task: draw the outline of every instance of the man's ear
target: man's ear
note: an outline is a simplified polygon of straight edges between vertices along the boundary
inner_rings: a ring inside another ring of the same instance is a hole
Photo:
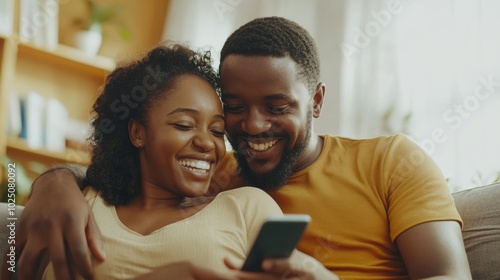
[[[144,146],[145,142],[145,128],[135,120],[131,119],[130,119],[128,124],[129,136],[132,145],[140,149]]]
[[[314,93],[313,98],[313,117],[315,118],[319,118],[322,110],[322,107],[326,90],[326,86],[324,83],[320,82],[317,86]]]

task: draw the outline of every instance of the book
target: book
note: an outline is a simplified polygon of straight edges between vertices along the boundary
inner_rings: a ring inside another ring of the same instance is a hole
[[[58,100],[53,98],[49,98],[46,103],[45,114],[45,129],[44,133],[45,137],[45,148],[50,151],[57,152],[63,152],[66,147],[65,139],[66,141],[66,128],[68,124],[68,112],[64,105]]]
[[[22,123],[22,127],[21,138],[25,139],[28,146],[33,149],[39,149],[44,147],[44,123],[45,103],[45,99],[41,95],[34,91],[29,91],[27,95],[23,97],[21,103]]]
[[[58,32],[59,6],[58,1],[54,0],[39,0],[39,10],[45,15],[46,19],[46,23],[43,29],[43,37],[42,39],[44,47],[53,50],[58,47]]]
[[[21,0],[20,3],[19,30],[19,37],[21,42],[34,44],[36,46],[51,49],[57,48],[58,44],[58,30],[59,8],[58,1],[52,0]]]
[[[9,105],[8,109],[7,128],[6,134],[11,136],[20,137],[22,128],[21,115],[21,108],[20,99],[16,92],[11,92],[8,97],[8,101]]]
[[[0,34],[9,35],[13,34],[14,9],[14,1],[16,0],[0,0]]]

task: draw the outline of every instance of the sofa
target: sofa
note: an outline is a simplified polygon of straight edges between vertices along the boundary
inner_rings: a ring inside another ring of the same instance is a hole
[[[463,231],[463,238],[473,278],[480,280],[500,279],[500,182],[490,185],[466,190],[454,193],[453,194],[456,206],[464,222]],[[0,233],[0,252],[3,252],[9,246],[7,242],[11,230],[5,230],[11,220],[7,220],[8,217],[7,204],[0,202],[0,226],[2,229]],[[22,205],[16,207],[15,216],[19,218],[23,209]],[[0,256],[1,264],[4,264],[3,254]]]
[[[479,280],[500,279],[500,182],[489,185],[457,192],[453,194],[456,206],[463,220],[464,224],[462,232],[465,246],[473,278]]]

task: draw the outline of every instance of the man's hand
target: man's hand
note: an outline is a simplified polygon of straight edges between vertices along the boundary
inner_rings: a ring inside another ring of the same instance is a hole
[[[261,280],[268,279],[281,279],[312,280],[339,280],[340,278],[325,268],[319,261],[297,250],[296,249],[290,257],[291,258],[277,259],[267,259],[263,261],[262,266],[264,273],[258,273],[244,272],[240,271],[237,275],[238,279],[244,280],[261,279]],[[242,264],[238,264],[226,258],[224,261],[227,267],[234,270],[240,269]]]
[[[186,261],[180,262],[171,263],[153,271],[147,274],[134,278],[132,280],[152,280],[159,279],[157,280],[172,279],[195,280],[237,280],[236,276],[227,275],[223,275],[215,272],[207,268],[203,268]]]
[[[26,205],[19,222],[19,226],[16,235],[16,254],[18,258],[17,266],[21,268],[18,272],[18,280],[32,279],[38,270],[41,263],[43,254],[47,252],[49,260],[53,263],[56,279],[70,279],[70,266],[87,279],[91,279],[93,272],[91,262],[91,254],[99,261],[105,260],[105,254],[102,248],[102,238],[87,202],[82,194],[72,173],[64,169],[59,169],[40,176],[33,185],[31,196]],[[3,266],[1,279],[8,279],[7,265]]]

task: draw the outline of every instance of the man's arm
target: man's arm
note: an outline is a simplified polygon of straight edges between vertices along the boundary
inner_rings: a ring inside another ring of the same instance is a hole
[[[23,267],[18,273],[18,280],[31,279],[39,268],[43,253],[47,252],[53,264],[57,279],[70,279],[69,265],[71,261],[76,271],[88,279],[92,275],[91,254],[99,260],[104,260],[105,256],[102,246],[101,236],[86,200],[80,190],[85,184],[85,167],[74,165],[61,165],[52,168],[37,178],[32,186],[32,192],[19,221],[19,225],[16,234],[16,245],[17,267]],[[2,271],[2,279],[8,279],[5,265]]]
[[[55,175],[60,183],[63,181],[62,175],[68,172],[72,174],[74,180],[78,186],[80,190],[83,190],[86,185],[86,173],[87,167],[77,164],[60,164],[54,166],[41,174],[38,178],[36,178],[32,185],[32,192],[35,187],[42,184],[37,184],[38,179],[45,180],[53,180],[54,178],[47,175],[48,174],[53,173],[54,177]],[[69,180],[64,183],[69,183]]]
[[[460,227],[459,223],[455,221],[435,221],[417,225],[403,232],[396,240],[411,279],[472,279],[467,257],[464,246]]]

